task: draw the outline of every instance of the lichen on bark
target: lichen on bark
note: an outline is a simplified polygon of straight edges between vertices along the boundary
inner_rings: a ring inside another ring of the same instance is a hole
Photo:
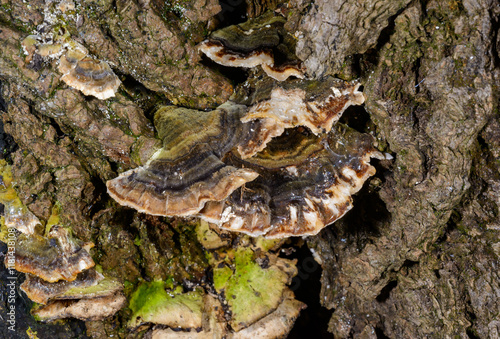
[[[248,16],[253,18],[269,8],[287,16],[286,28],[297,38],[297,55],[304,63],[311,78],[329,75],[349,80],[360,77],[366,98],[365,112],[359,112],[359,130],[374,134],[381,150],[393,154],[394,162],[380,161],[377,175],[354,201],[354,211],[307,242],[323,268],[320,302],[333,312],[328,329],[335,337],[392,338],[436,336],[500,337],[499,312],[500,278],[497,271],[500,254],[500,121],[498,111],[499,67],[499,6],[492,0],[367,1],[363,2],[293,0],[289,1],[246,1]],[[56,60],[36,55],[28,61],[20,43],[44,23],[51,2],[11,0],[0,5],[0,105],[3,128],[19,147],[4,152],[12,166],[14,185],[23,204],[42,221],[48,222],[55,205],[60,207],[59,222],[70,227],[77,238],[97,244],[91,253],[105,274],[121,280],[128,297],[149,281],[173,280],[188,291],[195,285],[207,287],[213,273],[212,260],[206,253],[250,241],[225,234],[221,236],[185,221],[140,215],[114,204],[106,194],[104,182],[131,168],[143,165],[158,146],[150,119],[157,104],[165,102],[197,109],[213,108],[229,99],[235,84],[208,61],[200,59],[195,47],[216,25],[212,19],[220,9],[217,1],[119,1],[77,2],[73,12],[61,16],[57,28],[64,27],[72,39],[86,46],[94,57],[108,62],[123,83],[115,97],[102,102],[61,84]],[[87,335],[98,338],[129,335],[126,325],[133,311],[126,309],[103,322],[86,322]],[[81,334],[81,327],[67,323],[56,328],[63,333]],[[41,333],[51,327],[27,322]],[[224,263],[228,275],[238,270],[229,263]]]
[[[486,295],[498,294],[498,276],[490,264],[500,259],[493,249],[499,238],[498,232],[473,220],[470,214],[483,215],[492,224],[498,223],[498,199],[490,199],[484,192],[493,192],[498,185],[498,164],[488,149],[493,148],[490,126],[497,120],[498,56],[494,39],[498,31],[498,7],[487,1],[427,1],[418,3],[412,2],[400,10],[377,41],[371,44],[372,51],[360,56],[359,69],[365,80],[366,108],[376,126],[379,138],[386,141],[390,151],[395,155],[394,164],[384,176],[383,182],[372,195],[376,204],[368,210],[380,215],[344,219],[337,224],[335,236],[332,228],[308,243],[320,252],[324,262],[322,300],[325,307],[334,309],[329,329],[337,336],[383,334],[389,337],[424,337],[438,333],[444,337],[461,336],[496,337],[498,330],[494,313],[499,311],[500,303],[493,301],[484,309]],[[490,170],[477,172],[479,158]],[[485,215],[485,207],[473,202],[478,199],[486,202],[490,212]],[[367,222],[363,228],[353,231],[358,224]],[[341,38],[336,46],[349,43]],[[488,292],[482,292],[486,280]]]

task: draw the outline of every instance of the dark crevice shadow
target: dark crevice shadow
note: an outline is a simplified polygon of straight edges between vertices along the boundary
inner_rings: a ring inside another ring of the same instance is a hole
[[[356,106],[351,106],[346,109],[339,120],[339,123],[344,124],[354,129],[359,132],[364,133],[368,131],[371,124],[371,119],[369,114],[366,110],[364,106],[358,105],[354,105]]]
[[[210,59],[204,55],[202,55],[200,64],[222,75],[226,78],[229,79],[234,87],[244,82],[248,79],[248,70],[244,68],[224,66],[217,63]]]
[[[377,339],[389,339],[391,338],[387,336],[381,328],[377,327],[375,329],[375,333],[377,337]]]
[[[341,220],[343,225],[347,226],[342,228],[346,234],[353,235],[363,233],[367,236],[380,236],[379,228],[384,225],[389,224],[391,220],[391,215],[387,208],[385,203],[376,192],[367,192],[370,190],[366,186],[353,197],[353,209],[347,213]]]
[[[390,42],[391,37],[395,32],[395,22],[397,17],[403,12],[407,9],[411,7],[416,5],[421,6],[419,0],[412,1],[406,6],[398,10],[395,14],[388,18],[387,22],[388,22],[387,26],[381,31],[379,35],[376,43],[374,47],[369,49],[362,54],[357,54],[353,55],[353,70],[358,74],[360,78],[364,78],[378,63],[380,59],[380,52],[384,45]]]
[[[120,91],[124,94],[132,101],[136,104],[143,110],[144,114],[149,121],[153,122],[154,114],[157,108],[157,104],[161,102],[161,103],[167,105],[171,102],[166,98],[154,91],[150,90],[132,76],[128,74],[120,72],[119,70],[114,70],[116,74],[120,79],[125,90]]]
[[[231,25],[239,24],[247,20],[247,8],[245,0],[218,0],[221,7],[221,11],[215,16],[219,23],[217,30]]]
[[[328,324],[334,310],[328,310],[320,304],[321,281],[322,269],[320,265],[315,261],[309,248],[305,244],[298,248],[295,247],[296,251],[285,258],[290,259],[298,259],[297,265],[298,273],[293,279],[290,288],[294,293],[297,300],[304,302],[308,307],[302,310],[287,338],[289,339],[310,338],[332,338],[332,334],[328,332]]]
[[[376,302],[377,301],[381,303],[385,302],[390,296],[391,291],[395,288],[396,288],[397,284],[398,284],[396,280],[392,280],[383,288],[382,289],[379,294],[376,298]]]
[[[0,159],[7,159],[10,163],[11,161],[11,155],[18,149],[18,145],[15,142],[11,135],[7,134],[4,130],[4,125],[3,120],[0,119]]]

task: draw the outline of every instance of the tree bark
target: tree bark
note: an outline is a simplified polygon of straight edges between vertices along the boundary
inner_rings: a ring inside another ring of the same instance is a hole
[[[288,16],[287,29],[297,37],[297,56],[304,62],[309,76],[317,79],[329,74],[347,80],[358,79],[364,86],[365,110],[354,112],[363,122],[356,127],[375,136],[380,150],[392,155],[394,160],[377,164],[377,174],[355,198],[353,211],[318,235],[307,238],[307,245],[317,253],[322,269],[320,303],[333,313],[328,328],[335,338],[422,338],[427,337],[500,338],[500,140],[499,87],[500,5],[495,0],[363,1],[314,0],[267,1],[246,1],[250,18],[270,8]],[[227,101],[234,87],[225,70],[199,57],[195,45],[205,38],[220,7],[216,1],[117,1],[75,2],[75,9],[60,20],[59,25],[98,59],[108,61],[123,83],[115,98],[105,101],[89,97],[61,83],[56,59],[27,58],[20,44],[28,35],[47,27],[49,1],[3,0],[0,9],[0,106],[5,133],[0,141],[3,155],[12,163],[16,189],[24,204],[39,218],[47,221],[56,202],[63,207],[59,217],[80,239],[96,243],[94,257],[106,272],[122,280],[163,279],[174,276],[176,280],[202,281],[207,265],[191,232],[155,218],[142,216],[113,204],[105,191],[105,181],[128,169],[143,164],[149,155],[143,146],[156,143],[150,115],[159,102],[207,110]],[[105,338],[111,334],[128,337],[123,323],[128,311],[102,322],[87,322],[86,331],[90,337]],[[74,323],[43,326],[26,317],[21,326],[36,328],[41,338],[51,332],[78,335],[84,328]]]

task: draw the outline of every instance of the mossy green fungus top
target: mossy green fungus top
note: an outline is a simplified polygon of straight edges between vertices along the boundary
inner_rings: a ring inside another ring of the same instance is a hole
[[[173,328],[181,328],[185,329],[192,328],[200,328],[202,319],[203,292],[198,290],[183,293],[182,286],[174,289],[171,281],[155,281],[141,284],[131,296],[129,306],[133,313],[131,319],[128,324],[129,327],[134,328],[144,323],[148,322],[166,325]]]
[[[238,248],[234,254],[234,267],[231,268],[227,266],[214,268],[214,286],[218,293],[224,292],[232,314],[231,327],[237,331],[253,323],[263,316],[268,314],[274,310],[279,304],[282,298],[288,280],[288,276],[285,272],[274,266],[263,268],[254,260],[254,252],[249,248]]]

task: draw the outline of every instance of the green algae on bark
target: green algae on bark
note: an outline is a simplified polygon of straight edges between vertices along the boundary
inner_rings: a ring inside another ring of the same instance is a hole
[[[181,287],[173,288],[172,282],[166,281],[152,281],[154,282],[140,284],[136,291],[131,295],[129,307],[132,311],[132,317],[128,323],[128,327],[135,328],[144,323],[150,323],[166,325],[173,328],[180,328],[184,329],[195,328],[200,328],[202,324],[203,290],[196,290],[188,292],[183,292]]]
[[[9,228],[12,228],[25,234],[34,234],[36,225],[40,225],[40,221],[38,219],[21,201],[15,190],[12,186],[12,180],[13,180],[11,167],[4,159],[0,159],[0,202],[4,207],[4,214],[0,220],[1,229],[0,232],[0,240],[7,243],[8,239]]]
[[[231,319],[230,323],[232,328],[237,331],[248,326],[276,309],[282,300],[286,285],[295,273],[287,272],[279,268],[275,263],[262,261],[260,266],[255,259],[254,251],[249,248],[241,247],[234,250],[229,250],[226,258],[234,257],[234,262],[221,261],[214,268],[214,287],[217,292],[225,297],[231,313]],[[276,259],[286,261],[285,265],[294,266],[291,262],[286,259]]]

